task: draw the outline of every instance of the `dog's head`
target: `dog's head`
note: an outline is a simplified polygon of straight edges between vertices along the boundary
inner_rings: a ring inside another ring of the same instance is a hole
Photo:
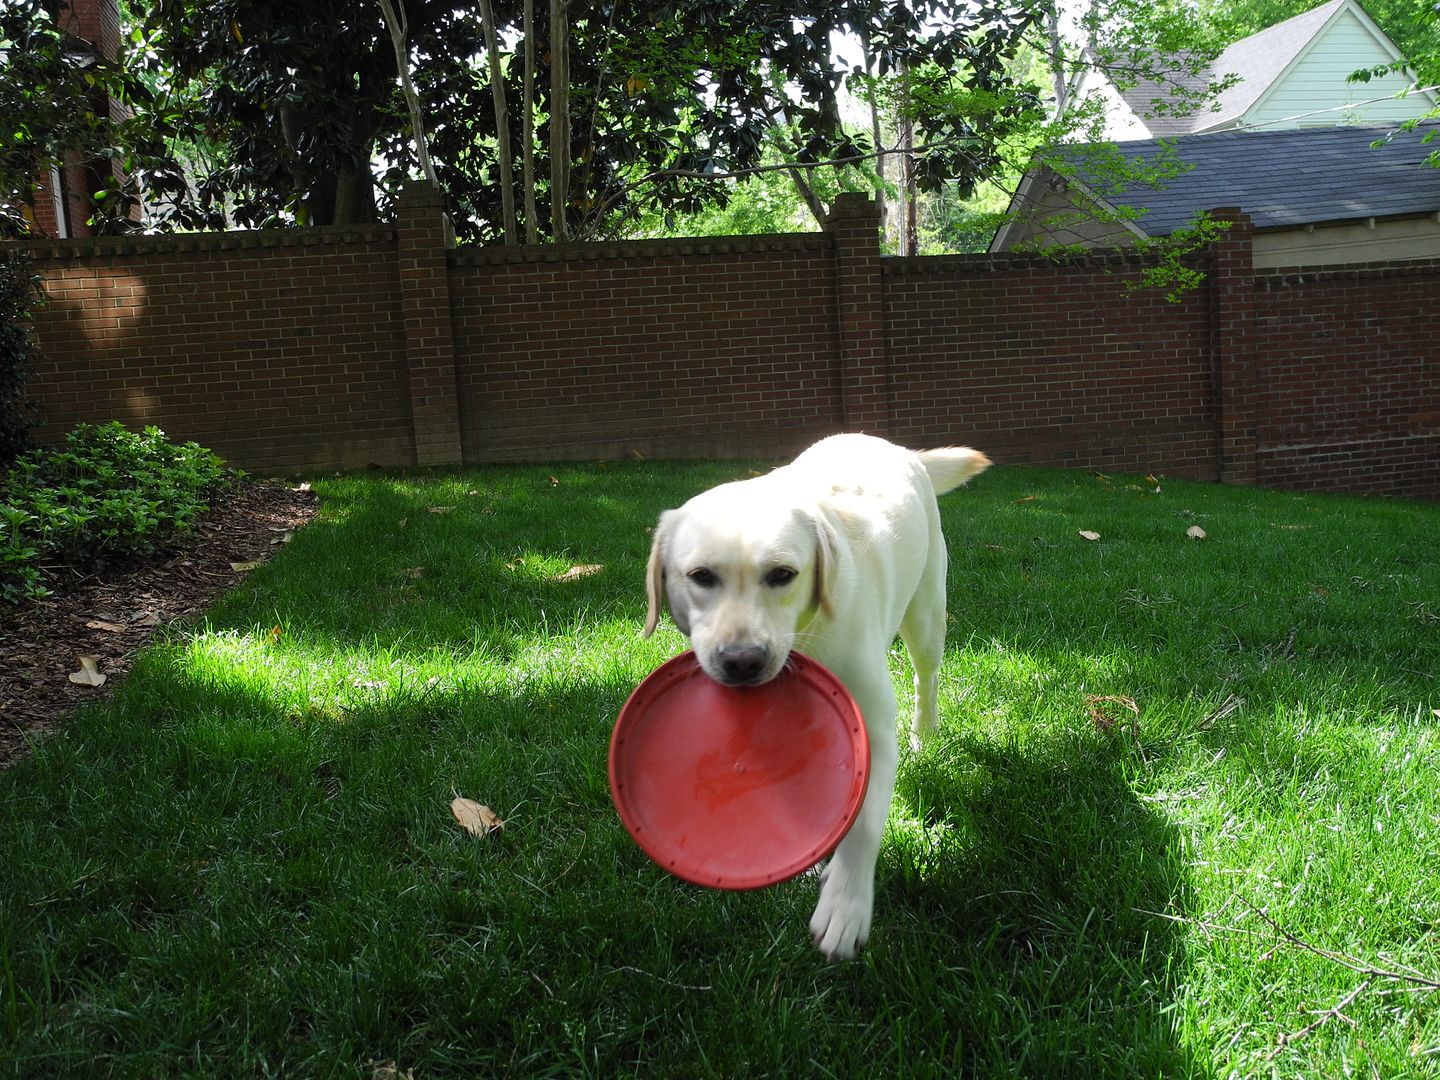
[[[678,509],[664,512],[654,534],[647,575],[648,611],[644,633],[649,637],[658,625],[662,604],[667,605],[678,628],[688,637],[702,667],[710,677],[726,685],[761,685],[782,671],[798,634],[817,617],[833,614],[833,576],[836,547],[832,526],[819,514],[769,498],[766,484],[745,480],[703,492]]]

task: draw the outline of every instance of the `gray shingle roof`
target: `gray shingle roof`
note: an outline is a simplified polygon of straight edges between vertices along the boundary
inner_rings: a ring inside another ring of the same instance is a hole
[[[1440,132],[1440,122],[1430,122],[1409,133],[1392,126],[1359,125],[1330,128],[1231,131],[1115,144],[1115,149],[1127,159],[1154,161],[1164,145],[1172,148],[1176,157],[1191,168],[1159,190],[1135,183],[1112,193],[1099,176],[1087,174],[1083,147],[1058,152],[1076,163],[1077,178],[1113,205],[1147,209],[1137,224],[1151,235],[1164,235],[1190,222],[1197,212],[1223,206],[1238,206],[1250,216],[1257,228],[1297,226],[1353,219],[1440,211],[1440,169],[1425,163],[1432,150],[1440,149],[1440,134],[1432,144],[1421,143],[1426,132]],[[1370,144],[1389,135],[1394,136],[1375,149]]]

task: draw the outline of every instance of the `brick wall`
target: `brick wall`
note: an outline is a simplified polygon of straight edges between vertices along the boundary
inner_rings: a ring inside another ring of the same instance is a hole
[[[835,297],[828,240],[819,234],[768,238],[640,242],[514,250],[484,249],[455,257],[452,294],[465,460],[619,457],[634,451],[650,456],[725,456],[787,452],[841,426]]]
[[[76,422],[118,419],[133,427],[156,424],[174,438],[199,441],[248,470],[341,468],[414,462],[393,229],[342,233],[332,230],[57,242],[34,245],[35,267],[44,277],[49,300],[36,319],[37,336],[45,357],[30,377],[29,394],[41,404],[41,422],[32,434],[41,443],[58,441]]]
[[[843,198],[823,234],[451,251],[437,200],[423,185],[407,191],[395,227],[34,244],[53,301],[36,322],[48,358],[30,384],[45,411],[39,437],[54,440],[75,421],[117,418],[206,443],[239,465],[257,471],[563,458],[785,455],[834,430],[873,430],[914,446],[967,441],[1001,461],[1164,473],[1237,482],[1436,497],[1440,438],[1440,264],[1255,276],[1249,256],[1253,232],[1244,216],[1206,259],[1207,284],[1176,305],[1140,287],[1141,257],[1110,252],[1059,264],[1006,256],[880,259],[872,204]]]
[[[1206,297],[1200,293],[1177,305],[1134,287],[1141,264],[1133,257],[1111,255],[1062,264],[975,256],[931,257],[895,260],[886,268],[885,298],[895,437],[912,446],[968,440],[1002,461],[1149,472],[1156,470],[1203,478],[1215,477],[1216,435],[1209,364]]]
[[[1260,278],[1256,283],[1256,349],[1264,359],[1265,393],[1259,397],[1256,480],[1270,486],[1338,491],[1376,492],[1440,499],[1440,262],[1384,265],[1318,272],[1297,271]]]

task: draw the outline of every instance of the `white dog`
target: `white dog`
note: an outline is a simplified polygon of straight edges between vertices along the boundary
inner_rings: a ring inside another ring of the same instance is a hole
[[[792,647],[820,661],[841,679],[861,708],[869,738],[872,770],[860,814],[823,873],[820,897],[809,927],[820,950],[831,960],[852,958],[868,938],[872,916],[875,868],[897,770],[896,699],[886,658],[898,632],[912,657],[917,698],[910,736],[917,747],[934,726],[946,626],[945,602],[947,558],[935,496],[956,488],[991,464],[984,454],[964,447],[913,452],[864,434],[823,439],[786,466],[758,478],[720,485],[661,515],[649,559],[646,637],[656,629],[663,601],[709,676],[729,686],[763,684],[783,670]]]

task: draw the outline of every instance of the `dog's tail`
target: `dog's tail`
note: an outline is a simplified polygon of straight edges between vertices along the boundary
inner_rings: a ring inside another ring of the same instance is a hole
[[[937,495],[943,494],[963,484],[989,466],[992,462],[984,453],[965,447],[946,447],[921,451],[917,454],[928,474],[932,485]]]

